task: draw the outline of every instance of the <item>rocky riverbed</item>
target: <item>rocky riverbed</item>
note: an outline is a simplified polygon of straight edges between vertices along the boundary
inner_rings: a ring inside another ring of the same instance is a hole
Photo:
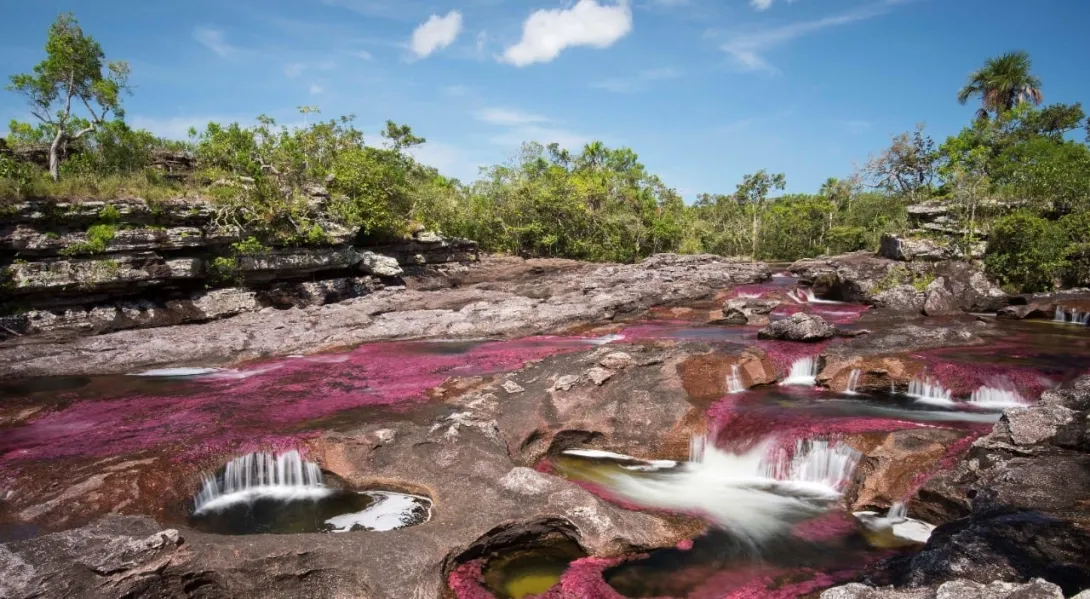
[[[63,331],[15,337],[0,343],[0,594],[4,597],[660,597],[1064,597],[1090,587],[1090,333],[1079,311],[1090,294],[1008,298],[971,265],[952,261],[908,262],[858,254],[779,267],[709,257],[660,255],[636,265],[593,265],[568,261],[482,257],[480,263],[409,272],[362,297],[300,307],[268,307],[206,322],[86,335]]]

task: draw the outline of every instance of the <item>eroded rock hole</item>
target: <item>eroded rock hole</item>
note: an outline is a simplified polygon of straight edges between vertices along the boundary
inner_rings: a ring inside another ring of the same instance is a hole
[[[389,490],[360,490],[348,488],[340,479],[321,470],[316,463],[305,461],[296,450],[281,454],[253,453],[235,458],[214,474],[206,474],[201,490],[193,499],[188,523],[198,530],[214,534],[238,535],[253,534],[281,534],[321,532],[389,531],[419,524],[430,520],[433,502],[428,497]]]

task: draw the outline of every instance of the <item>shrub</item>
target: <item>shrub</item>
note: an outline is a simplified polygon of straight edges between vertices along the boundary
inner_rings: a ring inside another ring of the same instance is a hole
[[[1028,211],[1022,210],[996,220],[992,227],[985,256],[986,271],[1009,288],[1024,292],[1051,290],[1067,264],[1065,257],[1066,237],[1062,228],[1058,223],[1041,218]]]

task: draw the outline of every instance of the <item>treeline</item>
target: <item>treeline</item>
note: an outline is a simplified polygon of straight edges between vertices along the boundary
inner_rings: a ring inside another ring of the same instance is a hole
[[[477,240],[485,251],[630,263],[658,252],[708,253],[782,260],[876,248],[883,233],[930,236],[969,257],[981,255],[991,273],[1013,290],[1047,289],[1057,284],[1090,284],[1090,127],[1080,104],[1039,107],[1043,96],[1027,55],[1015,52],[989,60],[956,96],[959,101],[980,98],[978,116],[964,130],[937,145],[921,127],[893,138],[891,144],[846,178],[830,178],[817,193],[784,195],[785,175],[762,171],[745,176],[731,194],[701,194],[692,205],[642,165],[633,150],[590,143],[577,152],[528,142],[510,162],[484,169],[476,181],[463,184],[413,160],[412,149],[426,141],[408,127],[388,122],[380,145],[368,144],[350,116],[288,129],[263,116],[252,126],[213,123],[182,141],[169,141],[127,127],[120,102],[128,89],[125,63],[106,63],[101,48],[66,14],[50,28],[47,58],[29,75],[14,75],[7,89],[25,96],[38,123],[12,122],[6,150],[0,147],[0,198],[137,196],[153,200],[192,194],[211,199],[221,227],[249,232],[261,244],[316,244],[357,230],[366,235],[398,235],[425,227]],[[908,206],[938,205],[945,216],[942,226],[913,230],[908,217]],[[163,168],[163,156],[183,156],[191,172],[179,178]],[[307,119],[317,109],[300,107]]]

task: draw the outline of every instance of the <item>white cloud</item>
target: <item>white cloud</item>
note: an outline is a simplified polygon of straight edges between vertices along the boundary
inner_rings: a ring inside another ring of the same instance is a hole
[[[500,108],[493,107],[483,109],[475,113],[475,118],[480,121],[495,125],[510,126],[525,125],[535,123],[540,123],[549,122],[548,118],[543,116],[519,111],[514,109]]]
[[[126,121],[133,129],[143,129],[149,131],[157,136],[174,140],[187,140],[189,128],[194,127],[199,131],[203,131],[210,122],[224,123],[241,122],[238,117],[216,116],[184,116],[158,117],[135,115],[126,117]]]
[[[443,17],[433,14],[428,20],[420,25],[413,31],[410,44],[411,49],[417,58],[424,58],[439,50],[445,49],[453,43],[462,29],[462,16],[460,12],[453,10]]]
[[[769,9],[773,3],[773,0],[750,0],[750,4],[755,10],[759,11],[763,11]]]
[[[192,36],[195,40],[208,48],[215,53],[223,57],[229,56],[237,52],[238,49],[226,42],[223,31],[204,27],[198,27],[194,29]]]
[[[470,93],[470,89],[464,85],[450,85],[443,88],[442,92],[446,97],[459,98],[467,96]]]
[[[424,144],[410,149],[408,153],[421,163],[436,168],[441,173],[447,176],[452,176],[464,182],[472,181],[478,176],[480,167],[484,166],[485,162],[472,159],[461,147],[438,141],[430,140]]]
[[[312,95],[319,95],[325,92],[325,88],[320,85],[316,83],[312,83],[309,87],[309,93]]]
[[[538,142],[544,145],[555,143],[566,149],[578,149],[591,141],[589,137],[581,134],[560,128],[544,127],[536,125],[512,127],[502,134],[493,137],[489,140],[496,145],[511,147],[518,147],[527,142]]]
[[[373,60],[373,55],[369,52],[364,50],[355,51],[349,52],[347,54],[354,57],[364,60],[369,61]]]
[[[652,3],[656,5],[668,7],[674,7],[687,5],[691,4],[692,0],[652,0]]]
[[[779,73],[778,69],[769,63],[763,54],[769,49],[789,42],[795,39],[830,28],[851,24],[886,14],[896,5],[912,0],[883,0],[841,14],[810,21],[804,21],[762,30],[752,31],[735,36],[722,45],[721,49],[730,55],[741,69],[749,71],[763,71],[771,73]]]
[[[566,48],[578,46],[588,46],[596,48],[607,48],[630,32],[632,28],[632,15],[628,0],[620,0],[615,4],[600,4],[595,0],[580,0],[569,9],[544,9],[533,12],[524,23],[521,40],[516,44],[507,48],[502,57],[503,61],[518,67],[524,67],[535,63],[552,61]]]
[[[285,75],[290,78],[295,78],[302,75],[306,68],[305,64],[297,62],[292,62],[285,65],[284,70]]]
[[[644,89],[652,82],[660,80],[676,78],[681,75],[675,70],[668,67],[644,70],[631,77],[625,78],[611,78],[591,84],[591,87],[602,89],[617,93],[629,93]]]

